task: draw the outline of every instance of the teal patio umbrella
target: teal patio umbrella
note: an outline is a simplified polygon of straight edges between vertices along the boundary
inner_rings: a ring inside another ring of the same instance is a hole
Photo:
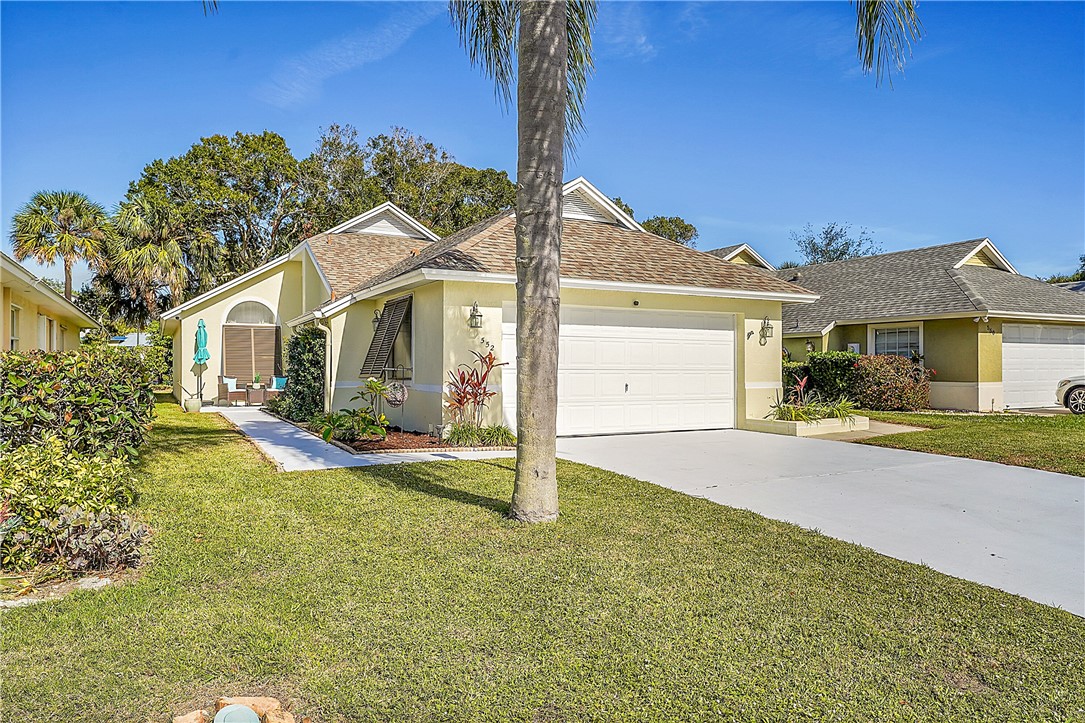
[[[195,354],[192,360],[198,365],[203,367],[211,357],[207,349],[207,342],[208,338],[205,323],[201,318],[198,322],[198,327],[195,336]],[[203,371],[201,367],[198,390],[199,397],[202,401],[203,395]]]

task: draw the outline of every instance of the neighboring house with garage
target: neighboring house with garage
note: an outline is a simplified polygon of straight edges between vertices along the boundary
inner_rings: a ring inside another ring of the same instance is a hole
[[[936,371],[931,387],[931,405],[936,408],[980,410],[1053,406],[1056,383],[1065,377],[1085,374],[1085,295],[1019,274],[988,238],[780,270],[776,276],[820,294],[816,303],[783,307],[783,343],[794,360],[804,360],[808,351],[851,350],[866,354],[922,355],[927,367]]]
[[[409,396],[404,406],[389,413],[392,423],[419,431],[446,422],[443,393],[448,371],[473,360],[470,352],[493,350],[499,361],[488,421],[515,425],[515,215],[511,210],[441,239],[389,203],[302,242],[286,255],[163,314],[164,333],[174,336],[175,392],[179,399],[196,389],[191,349],[198,320],[204,319],[209,333],[208,383],[222,373],[246,381],[255,373],[282,372],[281,345],[297,327],[313,324],[326,330],[326,408],[348,407],[361,380],[371,375],[405,381]],[[813,302],[817,295],[761,269],[722,260],[650,234],[583,178],[564,186],[558,434],[563,435],[743,427],[747,418],[762,418],[780,391],[781,313],[785,304]]]
[[[51,288],[7,254],[0,252],[0,336],[4,350],[28,350],[61,351],[79,348],[80,332],[84,329],[99,328],[100,324]]]

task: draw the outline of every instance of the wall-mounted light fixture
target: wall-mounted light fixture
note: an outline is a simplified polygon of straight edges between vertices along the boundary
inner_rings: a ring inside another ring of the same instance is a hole
[[[773,336],[773,327],[767,316],[765,316],[762,322],[759,334],[759,343],[763,346],[767,344],[767,340]]]
[[[477,301],[473,303],[473,305],[468,320],[468,324],[469,328],[477,329],[481,328],[483,316],[478,307]]]
[[[375,333],[380,323],[381,319],[380,311],[375,309],[372,321],[372,325]]]
[[[808,353],[811,353],[815,351],[815,347],[814,343],[810,340],[806,340],[805,344],[805,348]]]

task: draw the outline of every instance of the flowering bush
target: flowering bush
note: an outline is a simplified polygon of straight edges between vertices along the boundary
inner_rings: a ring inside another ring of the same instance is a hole
[[[860,356],[854,364],[855,379],[848,389],[846,394],[862,408],[874,410],[899,411],[912,411],[928,407],[930,396],[930,380],[935,371],[925,369],[920,363],[901,356],[891,355],[876,355],[872,356]]]

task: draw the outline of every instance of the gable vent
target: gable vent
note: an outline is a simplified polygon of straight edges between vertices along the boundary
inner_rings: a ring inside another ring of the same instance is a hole
[[[578,192],[574,192],[566,195],[563,200],[563,206],[562,213],[563,217],[589,220],[602,223],[611,223],[614,221],[603,213],[590,201],[582,194]]]
[[[369,218],[343,230],[344,233],[361,233],[416,238],[420,236],[418,232],[413,229],[392,213],[382,213],[374,217]]]

